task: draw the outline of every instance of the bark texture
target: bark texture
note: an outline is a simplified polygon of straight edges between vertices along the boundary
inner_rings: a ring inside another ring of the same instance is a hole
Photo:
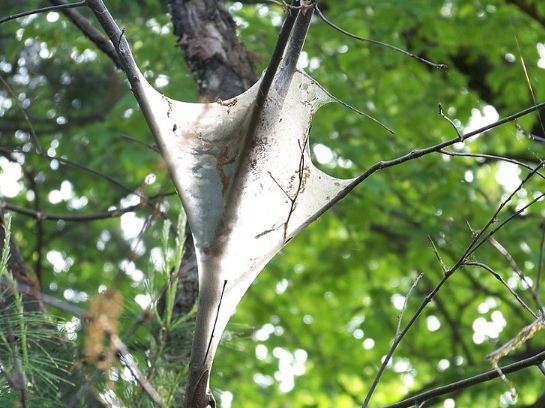
[[[174,28],[174,33],[177,37],[177,45],[181,48],[184,58],[191,70],[199,89],[199,93],[204,100],[213,101],[219,99],[229,99],[248,89],[257,79],[252,60],[253,56],[238,41],[236,33],[236,25],[232,17],[218,0],[168,0]]]

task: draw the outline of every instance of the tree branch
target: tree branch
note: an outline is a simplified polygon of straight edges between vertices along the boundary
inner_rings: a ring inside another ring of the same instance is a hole
[[[362,408],[367,407],[379,381],[395,351],[405,336],[414,324],[423,311],[454,273],[467,263],[470,256],[485,242],[493,235],[507,224],[514,217],[526,210],[527,208],[543,198],[545,194],[541,194],[532,200],[526,205],[518,210],[506,220],[502,222],[496,227],[488,231],[495,222],[499,214],[511,200],[515,194],[519,191],[532,176],[536,174],[543,165],[543,162],[524,178],[519,185],[506,199],[502,201],[498,208],[486,223],[484,227],[474,234],[473,238],[465,250],[452,267],[447,269],[442,262],[437,253],[443,272],[443,277],[433,290],[426,296],[402,332],[396,335],[390,348],[380,367],[375,380],[371,386],[363,403]],[[462,136],[462,140],[482,132],[486,127],[486,130],[498,125],[498,123],[505,123],[508,119],[513,120],[512,118],[523,113],[520,112],[493,124],[489,125],[475,131]],[[457,138],[440,144],[449,143],[454,143],[461,138]],[[436,151],[432,148],[416,151],[420,153],[427,150]],[[540,109],[538,105],[528,109]],[[411,157],[412,153],[402,157]]]
[[[417,406],[434,398],[456,391],[460,390],[500,377],[500,373],[507,374],[516,372],[531,366],[538,366],[542,364],[545,359],[545,350],[537,355],[500,368],[500,370],[492,370],[482,374],[444,386],[436,388],[430,391],[425,392],[395,404],[390,405],[384,408],[405,408]]]
[[[315,220],[355,189],[360,184],[376,172],[391,167],[420,158],[431,153],[444,153],[443,149],[452,145],[468,139],[502,125],[513,121],[521,117],[545,107],[545,101],[504,118],[498,121],[457,137],[423,149],[414,149],[410,152],[404,155],[391,160],[381,161],[377,162],[357,177],[344,189],[327,204],[323,207],[310,218],[308,223],[300,227],[301,228],[293,233],[294,236],[307,225]]]
[[[118,217],[126,213],[135,211],[145,205],[145,203],[141,203],[120,209],[113,210],[89,214],[55,214],[39,211],[17,206],[6,202],[0,199],[0,210],[5,209],[18,213],[29,216],[39,221],[45,220],[52,221],[57,221],[59,220],[75,222],[85,222]]]
[[[0,24],[23,17],[41,13],[44,13],[52,11],[63,10],[79,7],[83,7],[86,5],[86,1],[82,1],[77,3],[72,3],[64,2],[61,4],[56,5],[32,10],[19,13],[0,19]]]

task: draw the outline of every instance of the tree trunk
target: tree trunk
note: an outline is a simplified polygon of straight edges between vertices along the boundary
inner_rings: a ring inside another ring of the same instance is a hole
[[[214,101],[218,99],[229,99],[243,92],[256,82],[257,78],[252,62],[251,54],[238,42],[236,34],[236,25],[233,19],[218,0],[169,0],[170,9],[174,28],[174,33],[177,37],[177,44],[182,50],[185,60],[190,68],[197,84],[201,97],[207,101]]]

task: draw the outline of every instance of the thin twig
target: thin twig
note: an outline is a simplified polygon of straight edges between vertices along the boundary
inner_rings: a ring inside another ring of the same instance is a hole
[[[4,277],[0,277],[0,288],[7,288],[11,291],[16,291],[22,294],[30,296],[45,304],[49,305],[79,318],[83,318],[86,311],[68,302],[59,299],[46,293],[37,293],[36,289],[27,284],[19,282],[12,282]],[[4,307],[0,303],[0,310]]]
[[[49,6],[19,13],[0,19],[0,24],[13,20],[27,16],[42,13],[59,10],[79,7],[83,7],[87,4],[85,0],[77,3],[69,3],[58,5]]]
[[[533,172],[534,168],[533,167],[523,162],[507,157],[489,154],[476,153],[462,152],[455,152],[442,149],[438,152],[447,156],[456,157],[463,157],[480,158],[485,159],[502,161],[516,165],[524,168]],[[543,179],[545,179],[545,175],[539,172],[534,173]]]
[[[103,219],[119,217],[126,213],[135,211],[144,206],[146,204],[142,202],[138,204],[114,210],[88,214],[55,214],[33,210],[24,207],[20,207],[1,200],[0,201],[0,209],[7,209],[14,212],[30,216],[37,220],[59,221],[59,220],[75,222],[83,222],[94,221]]]
[[[205,365],[212,342],[213,342],[214,334],[221,306],[221,302],[223,299],[224,294],[226,286],[228,282],[227,280],[224,280],[224,282],[220,296],[220,300],[217,308],[216,315],[214,323],[207,348],[204,358],[203,365]]]
[[[9,93],[12,97],[12,99],[16,101],[18,105],[19,109],[23,115],[25,121],[29,127],[30,132],[32,137],[36,143],[38,153],[43,156],[46,157],[45,151],[43,149],[40,143],[36,133],[29,117],[19,98],[8,83],[4,79],[1,75],[0,80]]]
[[[494,238],[491,235],[488,239],[492,246],[498,250],[504,257],[510,265],[514,271],[530,290],[534,301],[539,310],[543,309],[542,303],[539,298],[539,294],[534,290],[521,269],[518,266],[516,262],[511,255],[503,245]],[[534,317],[537,318],[537,315],[534,314]]]
[[[155,405],[162,408],[167,408],[161,397],[148,380],[136,364],[133,357],[130,353],[127,347],[119,337],[117,334],[110,330],[107,330],[111,342],[121,356],[123,362],[129,370],[134,378]]]
[[[443,118],[452,126],[461,142],[463,142],[462,135],[459,130],[455,123],[444,113],[443,108],[441,103],[439,103],[438,106],[438,111],[439,115]]]
[[[410,296],[420,280],[424,274],[425,273],[420,273],[415,280],[406,295],[404,301],[402,308],[398,316],[398,322],[396,330],[396,338],[401,331],[401,323],[404,312],[406,309],[408,302]]]
[[[356,35],[345,30],[341,28],[326,18],[317,5],[316,7],[316,12],[324,22],[336,30],[343,34],[347,36],[363,42],[366,42],[386,47],[393,50],[415,59],[428,65],[434,68],[444,70],[448,69],[448,65],[434,63],[423,58],[415,54],[409,52],[398,47],[376,40],[366,38]]]
[[[72,8],[65,8],[61,10],[66,17],[81,31],[83,35],[89,39],[100,50],[115,64],[117,68],[121,69],[121,65],[120,60],[113,45],[89,20],[76,10]],[[60,5],[67,4],[66,0],[49,0],[50,3]],[[85,2],[88,6],[88,1]]]
[[[480,246],[482,246],[488,237],[493,235],[499,230],[509,223],[513,219],[518,216],[525,211],[531,206],[545,197],[545,193],[540,194],[524,206],[520,208],[511,215],[488,233],[487,235],[474,246],[469,253],[470,254],[474,253]]]
[[[408,153],[395,159],[378,162],[355,179],[354,183],[358,184],[362,182],[378,170],[382,170],[409,161],[417,159],[431,153],[439,152],[443,149],[461,141],[463,141],[502,125],[513,121],[521,117],[545,107],[545,102],[533,106],[506,117],[493,123],[480,128],[465,134],[460,138],[454,138],[426,148],[420,149],[415,149]]]
[[[428,236],[428,239],[432,247],[432,250],[438,261],[443,272],[443,274],[446,274],[448,270],[448,268],[447,268],[438,251],[434,241],[433,240],[431,236]]]
[[[407,408],[417,406],[432,399],[452,392],[457,391],[500,377],[498,370],[492,370],[445,386],[434,388],[434,389],[417,395],[397,403],[390,405],[384,408]],[[508,374],[516,372],[531,366],[540,366],[545,359],[545,351],[544,351],[534,356],[500,368],[504,374]]]
[[[485,270],[491,274],[502,283],[507,290],[512,294],[521,306],[531,314],[535,318],[539,317],[534,313],[531,309],[520,297],[514,290],[510,288],[500,274],[495,271],[487,265],[481,262],[472,261],[468,261],[465,265],[470,266],[476,266],[481,268]]]
[[[461,141],[460,138],[454,138],[423,149],[414,149],[408,153],[391,160],[379,161],[370,167],[358,176],[325,205],[318,210],[313,216],[309,217],[308,223],[293,231],[291,236],[295,236],[304,226],[320,217],[324,213],[354,190],[360,184],[376,172],[407,162],[418,159],[432,153],[442,153],[443,149]],[[528,108],[506,117],[498,121],[462,135],[462,140],[466,140],[487,131],[516,119],[545,107],[545,102]]]
[[[461,267],[466,264],[468,259],[486,240],[490,236],[491,236],[504,226],[508,221],[545,196],[545,193],[537,197],[497,227],[493,229],[487,234],[485,234],[495,221],[502,210],[513,197],[538,170],[542,167],[542,163],[526,176],[526,177],[514,191],[500,204],[498,208],[482,229],[474,233],[474,237],[464,252],[450,269],[444,272],[444,276],[438,284],[425,298],[401,333],[395,339],[389,351],[384,359],[362,405],[362,408],[366,408],[379,381],[386,368],[387,364],[401,341],[414,324],[423,311],[435,296],[450,277]]]
[[[54,161],[58,162],[58,163],[71,166],[97,176],[106,180],[112,184],[129,193],[137,194],[136,191],[138,189],[129,187],[107,174],[91,168],[85,165],[80,164],[72,161],[65,158],[47,155],[45,156],[50,162]],[[11,154],[14,153],[24,155],[28,155],[32,152],[27,152],[20,149],[16,149],[7,147],[0,147],[0,152],[3,152]]]
[[[318,86],[325,94],[331,98],[336,102],[356,113],[361,116],[362,116],[371,120],[383,128],[391,134],[396,134],[393,130],[381,122],[377,119],[366,113],[361,111],[340,99],[333,95],[324,88],[317,82],[316,82],[308,75],[304,72],[300,72],[305,76],[314,82],[314,85]]]

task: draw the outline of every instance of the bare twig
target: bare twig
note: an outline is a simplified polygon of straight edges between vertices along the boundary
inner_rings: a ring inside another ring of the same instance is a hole
[[[531,292],[534,301],[539,310],[543,310],[543,306],[538,293],[534,290],[532,286],[528,281],[522,270],[518,266],[516,262],[511,255],[503,245],[494,238],[491,235],[488,239],[492,246],[498,250],[504,257],[511,266],[513,270],[526,285]],[[534,314],[534,317],[537,318],[537,315]]]
[[[383,128],[391,134],[396,134],[393,130],[377,119],[370,115],[360,110],[355,108],[349,104],[340,99],[333,95],[320,85],[319,83],[315,82],[315,85],[319,87],[322,91],[337,103],[338,103],[359,115],[369,119],[377,124]],[[305,72],[301,72],[306,76],[307,76],[311,79]]]
[[[112,44],[99,30],[93,26],[90,21],[76,10],[64,8],[61,10],[66,17],[71,20],[74,25],[100,50],[111,59],[118,69],[122,67],[118,56]],[[67,4],[66,0],[49,0],[49,2],[60,6]],[[85,1],[86,5],[88,5],[89,1]]]
[[[214,333],[216,326],[219,313],[221,306],[221,301],[223,298],[225,290],[225,288],[228,282],[229,281],[225,280],[222,289],[220,297],[220,301],[218,304],[218,306],[214,323],[212,331],[207,348],[204,359],[203,364],[205,364],[214,336]]]
[[[426,296],[404,329],[395,339],[381,366],[373,383],[361,407],[366,408],[377,385],[385,369],[388,362],[403,338],[411,328],[423,311],[435,296],[450,277],[461,267],[467,264],[469,258],[486,240],[509,222],[514,217],[518,215],[543,197],[545,193],[540,195],[503,222],[497,227],[486,233],[496,221],[499,214],[515,195],[525,184],[544,164],[541,163],[521,181],[519,185],[499,206],[495,212],[480,231],[475,231],[472,240],[464,252],[450,269],[444,271],[444,276],[434,289]]]
[[[26,111],[17,95],[7,82],[0,76],[0,81],[7,90],[12,97],[12,99],[16,101],[19,109],[23,115],[24,118],[28,126],[32,137],[36,143],[38,153],[45,157],[45,152],[42,147],[39,141],[36,133],[30,119],[27,114]]]
[[[127,347],[119,337],[117,334],[110,330],[107,330],[109,337],[112,344],[117,350],[121,357],[123,362],[129,370],[134,378],[155,405],[161,408],[165,408],[166,406],[162,400],[161,397],[148,380],[136,364],[133,357],[130,353]]]
[[[442,117],[452,126],[461,142],[463,142],[462,134],[460,132],[458,128],[454,122],[444,113],[443,108],[441,103],[439,103],[438,106],[438,112],[441,117]]]
[[[441,256],[438,251],[436,246],[435,243],[431,237],[430,235],[428,238],[428,239],[432,247],[432,250],[438,261],[443,272],[443,274],[447,273],[448,269],[443,261]]]
[[[443,149],[461,141],[465,140],[504,124],[545,107],[545,102],[533,106],[506,117],[500,120],[465,134],[460,138],[451,139],[423,149],[414,149],[408,153],[391,160],[380,161],[371,166],[357,177],[332,199],[309,219],[309,223],[315,220],[354,190],[360,184],[376,172],[410,161],[417,159],[432,153],[443,153]],[[531,174],[536,173],[541,168],[541,164],[540,167],[535,169]],[[294,235],[300,230],[297,230],[292,234]]]
[[[409,52],[398,47],[376,40],[366,38],[358,36],[343,29],[336,25],[326,18],[317,5],[316,7],[316,12],[324,22],[336,30],[343,34],[347,36],[363,42],[366,42],[386,47],[422,62],[434,68],[444,70],[448,69],[447,65],[434,63],[423,58],[415,54]]]
[[[502,125],[513,121],[520,117],[521,117],[545,107],[545,102],[533,106],[506,117],[500,120],[465,134],[458,138],[451,139],[429,147],[421,149],[415,149],[408,153],[395,159],[385,161],[381,161],[372,166],[358,177],[356,179],[357,184],[361,183],[376,171],[385,169],[409,161],[419,158],[431,153],[439,152],[443,149],[461,141],[463,141]]]
[[[80,164],[62,157],[58,157],[46,155],[45,156],[50,162],[55,161],[61,164],[71,166],[104,179],[128,193],[136,194],[136,188],[132,188],[125,185],[121,182],[115,179],[109,175],[91,168],[85,165]],[[27,152],[20,149],[15,149],[7,147],[0,147],[0,152],[4,152],[10,154],[16,153],[23,155],[28,155],[32,152]]]
[[[4,278],[0,278],[0,288],[8,288],[10,292],[16,291],[22,294],[30,295],[33,297],[39,296],[39,301],[61,310],[79,318],[83,318],[85,313],[84,310],[68,302],[60,300],[55,297],[45,293],[36,293],[36,289],[24,283],[18,282],[13,282]],[[3,307],[0,303],[0,310],[3,310]]]
[[[0,209],[7,209],[14,212],[30,216],[38,220],[58,221],[59,220],[77,222],[85,222],[103,219],[120,217],[122,215],[126,213],[135,211],[145,205],[145,203],[141,203],[123,208],[102,212],[87,214],[55,214],[38,211],[14,205],[1,200],[0,201]]]
[[[499,280],[502,284],[515,298],[521,306],[531,314],[535,319],[537,316],[531,309],[520,297],[513,289],[511,289],[503,279],[500,274],[495,271],[490,267],[482,262],[469,261],[464,264],[470,266],[476,266],[481,268],[492,274],[495,278]]]
[[[83,7],[86,5],[86,1],[82,1],[77,3],[65,3],[57,5],[45,7],[24,12],[19,13],[0,19],[0,24],[13,20],[27,16],[42,13],[53,11],[66,9],[79,7]]]
[[[500,377],[498,370],[492,370],[485,373],[480,374],[445,386],[439,387],[412,397],[398,403],[390,405],[384,408],[408,408],[418,406],[424,402],[452,392],[457,391]],[[516,372],[531,366],[540,366],[545,359],[545,351],[534,356],[517,362],[500,368],[504,374],[508,374]]]
[[[480,246],[484,244],[489,236],[494,235],[497,231],[501,229],[508,223],[513,219],[518,216],[525,211],[531,206],[545,197],[545,192],[537,196],[527,204],[516,211],[506,219],[500,223],[486,235],[483,239],[476,243],[474,249],[473,247],[469,253],[474,253]],[[506,202],[512,197],[511,195],[510,197]]]
[[[461,152],[455,152],[442,149],[438,152],[447,156],[456,157],[465,157],[478,158],[501,161],[517,165],[531,171],[535,170],[533,167],[519,160],[516,160],[512,158],[506,157],[490,154],[477,153]],[[543,179],[545,179],[545,175],[539,172],[534,173]]]
[[[410,296],[420,280],[424,274],[425,273],[420,273],[415,280],[406,295],[404,301],[402,308],[398,316],[398,320],[396,332],[396,337],[398,336],[401,331],[401,323],[404,312],[406,309],[408,302]]]

